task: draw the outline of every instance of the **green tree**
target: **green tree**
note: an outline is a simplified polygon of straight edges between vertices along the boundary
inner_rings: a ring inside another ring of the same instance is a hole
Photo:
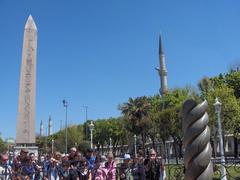
[[[150,96],[151,107],[150,111],[150,115],[151,123],[150,128],[148,132],[148,135],[152,142],[152,146],[155,150],[156,148],[155,141],[161,139],[164,143],[166,138],[167,139],[170,136],[164,132],[165,131],[160,130],[159,126],[160,120],[160,113],[162,112],[164,103],[163,104],[163,99],[159,96],[161,95],[155,95],[151,97]]]
[[[4,142],[0,136],[0,153],[2,153],[6,151],[7,151],[7,147],[5,143]]]
[[[223,132],[233,134],[235,138],[238,138],[240,126],[240,107],[239,102],[236,98],[234,94],[234,90],[233,89],[226,86],[222,86],[216,88],[212,91],[206,94],[205,98],[206,98],[209,104],[208,112],[209,114],[210,124],[212,128],[213,135],[213,139],[215,137],[216,139],[216,133],[213,129],[217,129],[216,124],[216,119],[215,110],[213,105],[215,101],[215,99],[217,96],[222,104],[221,117]],[[238,156],[238,151],[237,153],[235,148],[235,156]],[[237,144],[235,144],[236,148]]]
[[[223,86],[226,86],[233,89],[234,90],[234,94],[237,99],[240,97],[240,71],[231,71],[225,74],[220,74],[217,76],[211,78],[205,77],[200,81],[198,85],[201,92],[204,96],[204,93],[206,93],[210,91],[213,91],[214,89],[215,88]]]
[[[90,142],[88,141],[87,141],[83,140],[85,141],[80,142],[78,146],[78,150],[84,154],[86,154],[88,148],[89,150],[90,146]]]
[[[193,98],[197,100],[199,99],[198,95],[194,89],[190,87],[187,87],[183,88],[178,88],[174,89],[163,96],[161,97],[157,95],[152,97],[152,101],[151,102],[152,106],[151,113],[151,118],[154,123],[152,124],[154,124],[150,133],[153,132],[150,136],[153,142],[154,137],[158,137],[157,134],[158,134],[163,143],[164,148],[164,152],[166,152],[165,149],[165,142],[171,137],[174,141],[173,146],[174,144],[174,149],[176,156],[176,158],[178,154],[181,158],[182,156],[182,139],[181,141],[182,133],[181,128],[182,124],[181,109],[183,102],[188,98]]]
[[[94,139],[94,144],[98,144],[97,145],[99,151],[100,146],[103,147],[101,148],[103,154],[103,148],[106,144],[106,140],[109,140],[108,130],[107,123],[105,119],[101,119],[103,120],[98,120],[94,122],[95,126],[93,133]]]
[[[203,98],[205,95],[205,94],[209,92],[210,91],[212,91],[214,86],[213,87],[213,83],[211,79],[207,77],[204,77],[198,84],[198,86],[201,92]]]
[[[210,95],[215,96],[211,98],[213,99],[217,96],[221,96],[221,100],[225,101],[227,101],[222,104],[227,107],[223,107],[223,112],[227,112],[222,115],[224,119],[224,130],[230,132],[234,133],[234,145],[235,157],[237,157],[239,153],[238,152],[239,135],[240,129],[239,124],[236,118],[238,118],[238,110],[240,94],[240,72],[237,67],[237,70],[232,70],[229,72],[225,74],[220,74],[217,76],[208,79],[211,81],[212,87],[211,91],[205,92],[207,91],[204,91],[200,88],[202,95],[203,98],[207,98],[208,100],[209,98],[212,103]],[[213,114],[215,112],[211,112],[212,110],[209,112]],[[233,107],[233,109],[228,109],[229,106],[229,108]],[[233,111],[233,113],[230,112]],[[214,127],[214,125],[211,126]]]
[[[234,93],[235,97],[239,99],[240,97],[240,71],[232,71],[228,73],[225,76],[225,83],[226,83],[228,87],[232,88],[234,91]]]
[[[145,144],[147,135],[149,130],[151,126],[150,111],[151,105],[149,97],[143,96],[142,97],[138,97],[134,99],[133,98],[129,98],[128,102],[124,103],[123,104],[119,106],[119,108],[124,116],[125,124],[125,128],[130,132],[137,135],[140,135],[142,139],[142,146],[144,153],[145,151]]]
[[[126,142],[126,132],[123,126],[123,122],[122,118],[111,118],[107,119],[100,119],[96,121],[95,122],[95,127],[93,132],[94,138],[94,142],[98,147],[99,150],[100,144],[102,148],[105,145],[110,145],[110,139],[111,137],[112,141],[113,150],[115,150],[116,146]]]
[[[36,146],[38,146],[39,154],[41,155],[49,152],[48,142],[48,138],[45,136],[37,136],[36,139]]]
[[[68,145],[67,150],[68,150],[72,147],[76,147],[83,141],[84,137],[83,129],[84,129],[83,125],[73,125],[68,127],[67,128],[67,147]],[[61,152],[65,152],[66,145],[65,144],[66,133],[65,129],[62,130],[56,133],[49,137],[48,136],[47,142],[49,149],[51,146],[52,140],[54,140],[54,145],[55,149],[56,149]]]

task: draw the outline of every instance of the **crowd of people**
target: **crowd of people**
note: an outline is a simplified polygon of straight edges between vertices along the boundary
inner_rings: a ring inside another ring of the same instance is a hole
[[[1,153],[0,172],[0,180],[12,179],[23,180],[21,179],[34,180],[38,180],[42,179],[49,180],[163,180],[165,175],[164,166],[162,159],[157,158],[157,154],[154,149],[150,149],[148,157],[144,158],[143,153],[140,151],[137,156],[132,158],[129,154],[125,154],[121,163],[117,163],[112,152],[110,152],[105,156],[96,154],[92,149],[88,149],[84,155],[73,146],[70,150],[69,154],[62,154],[58,151],[51,155],[40,156],[38,159],[33,152],[29,152],[28,149],[21,149],[20,154],[11,160],[9,158],[9,154],[5,153]]]

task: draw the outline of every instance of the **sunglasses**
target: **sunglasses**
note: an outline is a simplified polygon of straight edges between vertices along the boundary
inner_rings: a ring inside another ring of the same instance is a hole
[[[155,156],[157,154],[150,154],[150,156]]]

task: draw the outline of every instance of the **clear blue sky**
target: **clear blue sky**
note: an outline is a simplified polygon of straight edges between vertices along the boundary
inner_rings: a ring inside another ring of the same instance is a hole
[[[158,56],[158,35],[162,32],[168,72],[168,80],[170,88],[181,87],[188,85],[196,86],[198,81],[204,76],[213,76],[228,70],[230,65],[239,59],[240,55],[239,47],[240,41],[240,2],[236,0],[203,0],[199,1],[187,0],[109,0],[68,0],[20,0],[0,0],[0,81],[1,87],[0,100],[0,130],[3,138],[10,137],[15,138],[21,56],[24,26],[29,14],[32,14],[38,28],[37,83],[36,132],[39,132],[39,123],[43,119],[45,127],[50,114],[54,124],[54,132],[59,131],[61,121],[65,121],[65,113],[62,103],[62,99],[67,99],[69,103],[69,114],[68,119],[71,124],[83,123],[85,119],[85,111],[82,105],[89,105],[88,114],[89,119],[106,118],[119,116],[120,112],[117,108],[118,104],[125,102],[131,97],[157,94],[159,89],[159,77],[154,68],[159,65]]]

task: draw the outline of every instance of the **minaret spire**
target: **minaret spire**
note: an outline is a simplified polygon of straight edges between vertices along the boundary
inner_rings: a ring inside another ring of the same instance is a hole
[[[159,55],[162,54],[164,54],[163,50],[163,46],[161,34],[160,33],[159,40]]]
[[[52,135],[52,121],[51,116],[49,116],[48,125],[48,136]]]
[[[159,39],[159,60],[160,68],[155,68],[158,70],[160,78],[160,82],[161,86],[160,93],[162,96],[167,93],[168,89],[167,78],[167,71],[165,61],[165,55],[163,51],[163,44],[162,37],[160,34]]]

